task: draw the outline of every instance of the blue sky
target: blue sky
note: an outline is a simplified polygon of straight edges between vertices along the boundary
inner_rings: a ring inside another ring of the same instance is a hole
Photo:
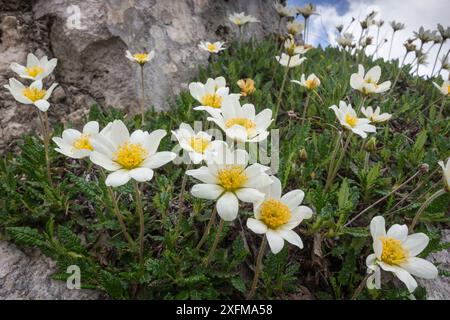
[[[380,30],[380,44],[384,38],[390,41],[385,45],[381,46],[379,50],[381,57],[387,59],[389,54],[389,47],[392,31],[389,22],[395,20],[406,24],[406,28],[396,33],[390,58],[401,59],[405,53],[403,43],[413,36],[413,31],[417,31],[421,25],[426,29],[436,30],[437,22],[449,27],[450,17],[450,1],[445,0],[323,0],[287,0],[288,6],[302,6],[310,2],[316,5],[318,14],[311,17],[308,42],[314,45],[336,45],[337,32],[335,27],[340,24],[348,26],[353,16],[357,20],[347,29],[358,39],[362,29],[357,21],[363,20],[367,13],[374,10],[378,12],[376,20],[382,19],[386,22]],[[430,74],[436,54],[438,50],[436,45],[429,52],[428,61],[430,65],[421,67],[419,74]],[[376,38],[378,28],[374,26],[369,29],[369,35]],[[447,42],[441,51],[441,56],[450,49],[450,41]],[[375,49],[375,45],[367,50],[370,55]],[[412,54],[405,60],[408,64],[413,58]],[[442,76],[449,77],[445,71]],[[303,22],[303,17],[298,20]]]

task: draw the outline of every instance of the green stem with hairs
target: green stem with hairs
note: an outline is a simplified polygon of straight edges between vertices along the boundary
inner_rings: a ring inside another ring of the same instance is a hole
[[[418,221],[420,217],[425,210],[433,201],[442,195],[443,195],[447,192],[446,191],[445,189],[440,189],[428,198],[422,205],[417,212],[409,228],[409,233],[412,233],[414,229],[414,228]]]
[[[224,221],[225,220],[221,219],[218,226],[213,244],[205,260],[204,261],[204,265],[206,268],[209,264],[213,256],[218,244],[220,240],[220,236],[222,232],[224,225]]]
[[[145,124],[145,94],[144,75],[144,64],[141,64],[140,66],[141,78],[141,126],[143,127]]]
[[[50,135],[49,130],[49,123],[47,113],[42,111],[38,110],[38,114],[41,126],[42,133],[43,137],[44,146],[45,158],[46,165],[47,177],[49,183],[53,188],[53,183],[51,175],[51,170],[49,152]]]
[[[289,67],[291,59],[291,56],[289,56],[286,68],[283,79],[282,83],[278,97],[276,106],[274,112],[274,120],[276,121],[278,114],[281,102],[283,92],[290,68]],[[280,59],[281,61],[281,57],[280,55]]]
[[[248,300],[252,299],[256,291],[257,285],[259,278],[260,273],[262,270],[262,262],[265,251],[267,244],[267,240],[265,236],[264,236],[262,240],[258,254],[256,263],[255,268],[254,275],[251,288],[246,298]]]
[[[209,233],[212,226],[215,222],[217,214],[217,209],[215,205],[212,211],[211,216],[209,220],[208,224],[206,227],[202,237],[196,247],[197,250],[201,248],[207,239]]]
[[[340,155],[335,165],[333,167],[331,163],[330,169],[331,168],[333,169],[329,170],[327,179],[325,187],[325,191],[328,191],[331,186],[336,175],[340,167],[340,165],[345,155],[347,149],[351,141],[352,134],[353,133],[349,132],[344,144]],[[338,143],[339,145],[339,141],[338,139]]]
[[[139,233],[139,260],[142,267],[144,263],[144,231],[145,223],[143,209],[141,193],[139,186],[137,182],[134,182],[135,197],[136,205],[136,210],[139,217],[140,232]]]

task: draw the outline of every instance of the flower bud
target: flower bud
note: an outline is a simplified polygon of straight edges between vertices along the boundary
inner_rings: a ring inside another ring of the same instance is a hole
[[[364,147],[366,151],[371,152],[375,152],[377,149],[377,142],[375,137],[371,137],[365,144]]]
[[[307,152],[305,148],[301,148],[299,151],[299,160],[302,162],[306,162],[308,158],[308,156]]]
[[[429,172],[429,165],[426,163],[424,163],[419,166],[419,170],[423,173],[425,173]]]

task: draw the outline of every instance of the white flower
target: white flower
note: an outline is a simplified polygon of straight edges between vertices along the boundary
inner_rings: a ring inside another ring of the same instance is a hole
[[[220,110],[224,98],[230,95],[229,93],[229,89],[226,85],[226,81],[224,77],[218,77],[214,79],[209,78],[205,84],[198,82],[194,82],[189,84],[189,89],[192,97],[202,104],[201,106],[195,107],[194,110],[199,110],[216,109],[216,112]],[[241,96],[238,94],[230,94],[237,99]]]
[[[155,51],[153,50],[148,53],[147,52],[143,52],[139,53],[131,54],[129,50],[127,50],[126,53],[126,58],[130,59],[129,60],[138,64],[143,65],[153,59],[155,55]]]
[[[247,221],[247,227],[257,234],[265,234],[271,250],[275,254],[281,251],[284,245],[284,240],[302,249],[303,243],[300,237],[293,229],[301,223],[303,219],[308,219],[312,217],[312,211],[309,207],[300,205],[304,198],[304,192],[301,190],[292,190],[281,197],[281,183],[279,179],[272,177],[273,183],[266,188],[264,200],[254,204],[254,214],[255,218],[249,218]]]
[[[354,37],[352,33],[344,33],[342,37],[341,35],[337,40],[338,45],[339,45],[345,48],[346,47],[350,47],[353,45]]]
[[[278,62],[283,66],[291,68],[301,65],[306,59],[306,57],[300,58],[300,54],[296,54],[292,56],[290,56],[284,53],[282,53],[281,56],[282,57],[278,56],[275,57]]]
[[[432,279],[437,277],[438,271],[436,267],[427,260],[415,257],[425,249],[428,244],[429,240],[428,236],[423,233],[419,233],[408,235],[408,229],[406,225],[402,225],[394,224],[386,233],[385,224],[385,219],[381,216],[377,216],[372,219],[370,226],[370,230],[373,240],[373,244],[374,254],[369,255],[366,260],[367,272],[371,274],[366,282],[369,289],[381,289],[381,272],[380,268],[386,271],[393,272],[407,287],[409,292],[413,292],[417,286],[417,282],[412,275],[427,279]]]
[[[443,176],[445,187],[447,192],[450,192],[450,158],[448,158],[446,163],[445,166],[443,161],[440,161],[438,162],[441,167],[442,167],[443,171]]]
[[[224,146],[225,142],[216,140],[212,141],[212,137],[208,133],[201,131],[196,133],[189,124],[181,123],[180,127],[177,131],[171,131],[178,141],[182,149],[186,150],[188,153],[190,158],[194,164],[197,164],[216,153],[218,148]]]
[[[27,56],[27,63],[25,67],[17,63],[11,63],[10,68],[22,78],[34,80],[40,80],[52,73],[57,64],[57,59],[55,58],[48,60],[47,56],[43,57],[39,60],[34,54],[30,53]]]
[[[288,38],[284,43],[284,46],[289,56],[292,56],[298,54],[304,54],[309,51],[313,47],[310,45],[297,45],[296,41],[292,38]]]
[[[231,96],[229,97],[225,97],[222,104],[221,112],[216,112],[216,110],[207,109],[206,111],[212,116],[207,118],[207,120],[212,121],[222,129],[229,138],[239,142],[260,142],[265,140],[269,134],[267,130],[273,120],[272,118],[272,110],[265,109],[255,116],[255,108],[253,104],[245,104],[241,106],[240,101]]]
[[[280,17],[280,18],[287,17],[294,17],[295,15],[295,9],[287,6],[285,6],[278,1],[277,0],[274,4],[274,7]]]
[[[245,15],[244,11],[240,13],[234,13],[230,15],[228,17],[231,22],[239,27],[240,27],[248,23],[259,22],[259,20],[254,17],[250,15]]]
[[[83,128],[83,132],[73,129],[68,129],[64,130],[62,134],[62,138],[58,137],[54,137],[52,140],[57,144],[58,148],[55,148],[56,151],[61,153],[68,157],[76,159],[80,159],[89,156],[94,149],[91,143],[91,137],[99,133],[99,126],[98,122],[94,121],[89,121]]]
[[[373,123],[379,123],[387,121],[391,119],[392,115],[388,113],[384,113],[380,114],[381,110],[378,106],[375,110],[370,106],[366,108],[362,107],[361,108],[361,112]]]
[[[367,138],[367,132],[371,133],[376,132],[376,127],[370,124],[370,120],[363,118],[358,118],[355,111],[350,104],[348,106],[344,101],[340,101],[339,108],[335,105],[330,107],[335,113],[341,125],[345,128],[350,130],[354,133],[357,134],[363,138]]]
[[[292,35],[296,35],[303,31],[304,27],[305,26],[301,23],[299,23],[294,21],[291,21],[287,22],[286,26],[288,33]]]
[[[209,42],[202,42],[204,41],[200,42],[199,47],[201,49],[207,51],[211,53],[217,53],[221,51],[226,49],[227,48],[223,47],[224,43],[219,41],[213,43]]]
[[[9,85],[3,86],[8,89],[15,99],[19,102],[25,104],[31,104],[35,105],[38,109],[44,112],[47,111],[50,105],[48,101],[52,92],[57,85],[57,83],[53,83],[48,90],[43,89],[42,80],[37,80],[32,83],[29,87],[25,87],[22,83],[13,78],[9,78]]]
[[[314,74],[310,74],[306,80],[304,74],[302,74],[301,79],[301,81],[295,80],[291,80],[292,83],[295,83],[300,85],[308,89],[309,90],[313,90],[317,88],[320,84],[321,83],[319,78],[313,73]]]
[[[437,83],[433,82],[433,85],[440,90],[440,91],[443,95],[450,96],[450,81],[445,81],[441,84],[443,85],[438,85]]]
[[[101,135],[96,135],[91,138],[91,143],[94,150],[90,155],[90,160],[94,163],[112,172],[107,177],[105,182],[107,186],[120,186],[126,184],[131,178],[137,181],[150,181],[153,176],[153,170],[160,167],[173,160],[177,155],[172,152],[157,152],[158,147],[162,138],[166,135],[166,131],[162,130],[156,130],[150,133],[139,130],[134,131],[131,135],[123,122],[119,120],[115,120],[103,130],[106,131]]]
[[[372,68],[365,74],[364,68],[361,64],[358,67],[358,73],[352,74],[350,80],[350,84],[352,88],[361,92],[365,94],[380,93],[387,91],[391,85],[391,81],[386,81],[380,84],[378,82],[381,76],[381,69],[378,65]]]
[[[256,163],[248,166],[248,154],[245,150],[239,149],[231,152],[228,148],[220,148],[215,156],[207,159],[207,166],[203,166],[198,169],[186,171],[186,174],[199,180],[204,183],[194,185],[191,191],[192,196],[199,198],[218,201],[216,203],[217,212],[222,219],[226,221],[232,221],[237,217],[239,208],[239,200],[246,202],[252,202],[260,201],[264,198],[264,194],[256,189],[262,188],[272,183],[271,178],[265,173],[269,168]]]

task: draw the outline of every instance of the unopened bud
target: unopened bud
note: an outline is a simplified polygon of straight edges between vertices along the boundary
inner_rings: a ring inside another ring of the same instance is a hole
[[[307,152],[305,148],[301,148],[299,151],[299,160],[302,162],[306,162],[308,158],[308,156]]]
[[[375,152],[377,149],[377,142],[375,137],[371,137],[365,144],[365,150],[369,152]]]
[[[429,165],[426,163],[424,163],[419,166],[419,170],[423,173],[425,173],[429,172]]]

